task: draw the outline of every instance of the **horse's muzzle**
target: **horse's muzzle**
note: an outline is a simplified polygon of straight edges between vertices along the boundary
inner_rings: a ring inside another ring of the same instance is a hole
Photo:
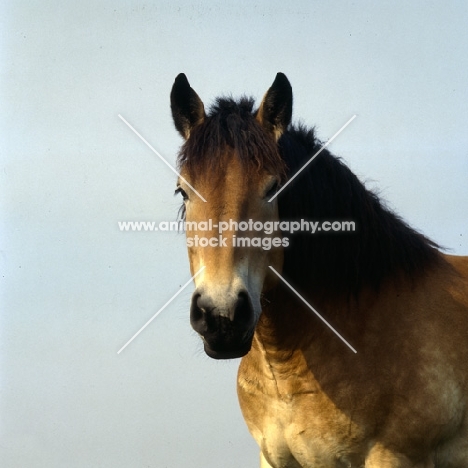
[[[251,347],[255,324],[255,313],[247,291],[241,291],[235,296],[230,299],[216,300],[209,294],[196,290],[192,297],[190,316],[191,324],[194,330],[199,333],[203,340],[206,354],[215,359],[228,359],[239,358],[248,353]]]

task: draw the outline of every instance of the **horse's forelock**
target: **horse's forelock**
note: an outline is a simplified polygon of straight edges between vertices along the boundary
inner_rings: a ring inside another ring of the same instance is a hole
[[[193,129],[190,137],[181,148],[178,159],[178,167],[186,169],[191,176],[195,178],[198,174],[210,172],[215,176],[228,162],[234,154],[248,170],[259,170],[263,169],[284,179],[285,165],[281,157],[276,143],[255,118],[254,99],[243,97],[237,101],[231,98],[218,98],[210,109],[207,117],[202,124]]]

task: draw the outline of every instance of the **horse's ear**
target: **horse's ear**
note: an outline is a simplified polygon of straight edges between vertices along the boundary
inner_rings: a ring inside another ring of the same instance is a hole
[[[290,123],[292,115],[292,89],[288,79],[283,73],[278,73],[272,85],[266,93],[258,110],[256,118],[263,126],[267,130],[274,135],[277,141],[285,131]]]
[[[189,83],[185,74],[181,73],[176,78],[171,93],[171,107],[173,119],[176,128],[185,139],[188,139],[193,128],[202,123],[205,117],[204,107],[203,103],[195,91],[191,88]]]

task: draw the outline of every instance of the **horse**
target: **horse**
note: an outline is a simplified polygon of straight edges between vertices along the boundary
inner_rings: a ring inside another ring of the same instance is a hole
[[[257,108],[253,98],[218,97],[208,111],[184,74],[177,75],[171,91],[171,107],[174,124],[184,140],[177,158],[179,173],[176,192],[183,196],[182,217],[185,221],[189,262],[195,285],[190,305],[190,324],[202,339],[206,355],[216,359],[241,358],[237,379],[238,401],[248,428],[259,447],[261,468],[467,468],[468,456],[468,257],[448,255],[435,243],[408,225],[318,140],[313,129],[292,123],[292,87],[286,76],[279,72]],[[338,232],[336,221],[350,223],[356,228]],[[315,220],[320,228],[312,234],[309,221]]]

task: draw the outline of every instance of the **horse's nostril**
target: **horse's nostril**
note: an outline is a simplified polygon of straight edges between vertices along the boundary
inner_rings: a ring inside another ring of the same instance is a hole
[[[234,321],[247,324],[252,320],[253,313],[250,301],[246,291],[239,292],[234,312]]]
[[[203,318],[204,313],[206,313],[206,309],[205,308],[200,306],[201,298],[201,294],[195,294],[192,298],[191,311],[191,321],[193,325],[201,321]]]

